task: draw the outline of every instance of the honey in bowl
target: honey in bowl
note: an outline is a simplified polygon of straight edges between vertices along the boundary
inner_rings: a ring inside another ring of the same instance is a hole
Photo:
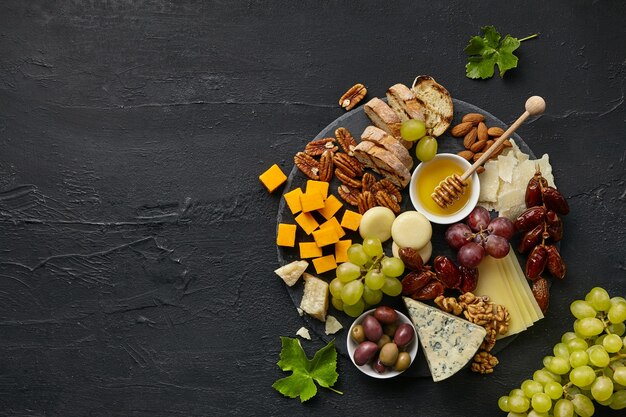
[[[433,214],[439,216],[450,216],[462,210],[467,204],[470,198],[471,192],[471,178],[467,180],[468,186],[465,190],[453,204],[446,207],[442,208],[432,199],[431,195],[439,183],[451,175],[456,174],[461,175],[466,169],[456,161],[449,158],[436,158],[427,163],[424,163],[419,175],[414,185],[416,188],[416,195],[424,209]]]

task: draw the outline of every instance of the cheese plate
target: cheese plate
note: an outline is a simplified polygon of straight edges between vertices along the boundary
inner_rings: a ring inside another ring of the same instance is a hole
[[[346,128],[358,142],[362,133],[371,123],[361,106],[336,119],[318,133],[316,137],[302,142],[302,149],[310,140],[333,137],[335,130],[340,127]],[[325,334],[325,323],[304,314],[304,319],[308,328],[326,342],[332,339],[343,340],[354,319],[330,305],[327,313],[336,318],[344,328],[336,334]],[[487,125],[506,128],[506,124],[491,114],[469,103],[453,98],[454,110],[454,120],[460,120],[463,115],[469,113],[477,113],[484,114]],[[444,239],[445,225],[433,224],[433,257],[437,255],[445,255],[455,258],[455,253],[449,248]],[[437,138],[439,146],[438,153],[446,152],[457,153],[463,150],[463,140],[451,136],[447,132]],[[294,164],[282,193],[287,193],[299,187],[304,188],[308,179]],[[281,266],[300,259],[298,244],[292,247],[277,246],[278,261]],[[423,354],[419,353],[410,369],[403,375],[418,377],[430,377],[429,369]],[[294,305],[294,309],[299,309],[304,290],[304,283],[302,279],[293,286],[285,286]],[[278,207],[277,222],[295,224],[294,216],[282,197]],[[385,296],[379,305],[387,305],[402,311],[407,311],[400,297],[391,297]],[[516,134],[511,136],[521,151],[529,155],[532,160],[536,158],[529,146]],[[403,211],[414,209],[410,201],[408,187],[402,191],[403,198],[400,206]],[[321,274],[316,274],[312,263],[307,271],[329,282],[335,277],[334,270]],[[499,341],[492,352],[496,353],[506,347],[516,336],[510,336]],[[314,240],[298,227],[296,235],[296,242],[309,242]],[[328,193],[338,197],[337,188],[341,183],[334,177],[331,181]],[[362,242],[358,232],[349,232],[341,239],[351,239],[355,242]],[[348,352],[345,343],[337,343],[337,350],[345,356]],[[339,219],[345,209],[355,209],[341,200],[345,207],[336,213]],[[391,242],[385,244],[385,253],[391,256]],[[415,157],[414,148],[409,151],[414,160],[416,166],[419,161]],[[524,258],[519,257],[520,262],[524,262]],[[328,250],[324,249],[325,256]]]

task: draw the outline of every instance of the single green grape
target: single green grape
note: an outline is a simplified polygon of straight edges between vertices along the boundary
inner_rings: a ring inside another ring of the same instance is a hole
[[[607,335],[606,334],[602,334],[595,339],[594,344],[595,345],[602,345],[604,340]]]
[[[339,278],[335,278],[330,282],[329,287],[330,292],[333,297],[341,297],[341,292],[344,285],[344,284]]]
[[[586,396],[582,394],[576,394],[572,400],[572,403],[574,407],[574,411],[581,417],[592,417],[595,411],[595,408],[592,401]]]
[[[517,395],[509,397],[508,405],[511,412],[518,413],[525,413],[530,406],[530,400],[526,397]]]
[[[378,290],[382,288],[384,284],[385,280],[385,276],[382,272],[375,269],[372,269],[366,273],[365,278],[365,285],[373,290]]]
[[[354,280],[346,284],[342,289],[341,298],[344,303],[344,311],[347,305],[353,305],[357,303],[361,298],[363,294],[364,289],[363,284],[360,280]]]
[[[589,357],[589,361],[591,365],[601,368],[607,367],[610,362],[610,358],[607,351],[604,348],[604,346],[598,345],[594,345],[587,349],[587,353]]]
[[[562,335],[561,340],[561,342],[566,343],[570,340],[575,338],[577,337],[575,333],[573,332],[566,332]]]
[[[598,401],[605,401],[609,399],[613,393],[613,381],[609,378],[605,376],[601,375],[596,378],[591,387],[591,393],[594,399]]]
[[[607,291],[602,288],[598,287],[593,287],[590,291],[585,297],[585,301],[589,302],[589,303],[595,310],[600,311],[608,311],[611,306],[611,300]]]
[[[563,393],[563,387],[560,383],[553,381],[548,381],[544,386],[544,393],[548,395],[552,400],[556,400],[562,397]]]
[[[570,381],[575,385],[579,387],[584,387],[592,384],[596,377],[594,370],[589,366],[585,365],[572,369],[569,375]]]
[[[536,381],[527,379],[522,382],[521,387],[521,388],[527,398],[532,398],[535,393],[542,393],[543,391],[543,385],[540,383]]]
[[[501,396],[498,400],[498,407],[499,407],[501,411],[506,412],[508,413],[510,410],[508,403],[509,401],[509,397],[507,396]]]
[[[576,368],[582,366],[587,365],[589,361],[586,351],[582,350],[575,350],[570,354],[569,361],[572,368]]]
[[[518,388],[511,390],[508,395],[509,397],[520,396],[525,397],[524,391],[522,389]]]
[[[402,275],[404,271],[405,267],[403,262],[400,258],[392,257],[386,257],[381,261],[382,273],[385,275],[391,277],[398,277]]]
[[[623,323],[612,323],[607,326],[607,332],[618,335],[619,336],[623,336],[626,332],[626,324],[622,322]]]
[[[513,417],[525,417],[523,416],[530,417],[549,417],[549,415],[547,412],[541,413],[536,410],[532,409],[525,415],[523,414],[517,414],[514,416],[510,416]]]
[[[425,136],[420,139],[416,146],[415,152],[416,156],[420,161],[425,162],[432,160],[435,156],[437,152],[438,145],[437,141],[434,137],[430,136]]]
[[[567,399],[560,399],[554,404],[553,413],[554,417],[573,417],[574,413],[574,407],[571,401]]]
[[[363,240],[363,248],[366,254],[372,257],[377,257],[382,255],[383,251],[382,244],[379,238],[375,237],[368,237]]]
[[[382,291],[378,289],[372,289],[366,285],[364,288],[363,293],[363,298],[365,302],[369,305],[374,305],[378,304],[382,301],[383,295]]]
[[[594,317],[588,317],[577,320],[578,325],[577,332],[585,337],[589,337],[596,336],[600,334],[604,331],[604,326],[603,322],[599,319]]]
[[[623,342],[621,337],[616,334],[610,334],[605,336],[602,343],[605,349],[609,353],[615,353],[621,350],[623,346]]]
[[[544,368],[536,371],[533,374],[533,380],[545,385],[548,382],[556,382],[560,383],[561,381],[561,376],[553,373]]]
[[[336,296],[332,296],[331,299],[331,303],[335,309],[336,309],[339,311],[343,311],[343,307],[344,305],[342,300],[339,295],[337,298]]]
[[[609,405],[610,408],[614,410],[618,410],[626,408],[626,390],[621,389],[623,390],[616,391],[611,397],[611,402]]]
[[[365,252],[362,245],[357,243],[350,246],[347,251],[347,255],[350,262],[359,266],[363,266],[368,262],[370,258]]]
[[[613,380],[617,383],[621,385],[626,386],[626,367],[624,366],[616,366],[613,370]]]
[[[579,350],[585,350],[588,348],[588,344],[584,339],[577,337],[574,338],[569,340],[566,343],[570,351]]]
[[[626,319],[626,301],[620,301],[612,302],[610,308],[609,308],[607,317],[611,323],[623,323]]]
[[[350,262],[344,262],[339,265],[336,270],[336,274],[338,279],[344,283],[347,283],[355,280],[361,276],[361,270],[359,266],[354,264]]]
[[[397,278],[385,276],[385,281],[383,286],[381,289],[384,294],[394,297],[400,295],[402,291],[402,284]]]
[[[543,364],[548,370],[559,375],[563,375],[570,371],[570,367],[569,360],[562,357],[550,357],[551,359],[546,363]]]
[[[554,356],[562,357],[567,359],[570,355],[570,351],[565,343],[560,342],[555,345],[553,349]]]
[[[589,317],[596,317],[597,311],[593,308],[589,302],[582,300],[574,300],[570,305],[570,310],[573,315],[578,319]]]
[[[404,122],[403,122],[400,128],[400,134],[404,140],[413,142],[423,137],[426,133],[426,127],[425,122],[420,120],[414,119],[410,119]]]
[[[542,392],[537,393],[533,394],[531,401],[532,408],[540,413],[545,413],[549,411],[552,407],[552,401],[550,397],[546,394]]]
[[[352,305],[348,305],[344,303],[343,307],[343,311],[349,316],[352,317],[357,317],[363,313],[365,307],[365,303],[363,299],[359,299],[356,303]]]

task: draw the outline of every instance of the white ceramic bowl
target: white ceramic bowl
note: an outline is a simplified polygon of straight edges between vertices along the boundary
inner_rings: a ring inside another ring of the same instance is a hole
[[[423,206],[417,194],[416,184],[425,166],[434,162],[444,159],[451,159],[465,170],[472,166],[471,164],[463,158],[455,154],[446,153],[436,154],[432,161],[420,163],[413,171],[409,187],[409,192],[411,201],[415,209],[424,215],[429,221],[439,224],[449,224],[458,222],[467,217],[472,210],[477,205],[480,192],[480,182],[476,171],[472,174],[470,187],[464,191],[471,193],[468,201],[462,209],[450,215],[441,215],[436,213],[432,213]]]
[[[369,376],[380,379],[386,379],[394,377],[405,371],[400,372],[390,369],[386,372],[382,374],[377,373],[373,368],[371,362],[361,366],[357,365],[354,360],[354,353],[358,345],[351,337],[352,330],[356,325],[361,324],[366,316],[374,314],[375,309],[372,309],[365,312],[355,319],[348,332],[347,339],[347,351],[353,363],[360,371]],[[414,334],[414,338],[403,351],[408,352],[411,358],[411,365],[415,359],[418,349],[418,337],[413,324],[408,317],[399,311],[395,310],[398,315],[398,320],[400,324],[407,323],[413,326]]]

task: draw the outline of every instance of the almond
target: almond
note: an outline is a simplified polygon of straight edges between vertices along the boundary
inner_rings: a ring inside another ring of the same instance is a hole
[[[473,123],[471,122],[463,122],[453,127],[450,132],[453,137],[457,137],[457,138],[465,136],[473,127]]]
[[[465,135],[464,139],[463,144],[466,149],[468,149],[476,142],[477,138],[477,128],[473,128]]]
[[[485,170],[484,166],[480,166],[476,169],[476,173],[478,174],[482,174],[481,173],[485,172]]]
[[[492,140],[487,140],[485,148],[485,150],[489,149],[493,144],[496,141]]]
[[[502,128],[498,127],[489,127],[487,131],[488,135],[494,137],[501,137],[504,132],[504,130]]]
[[[468,161],[472,160],[474,153],[470,150],[465,150],[460,152],[457,154]]]
[[[488,129],[485,123],[481,122],[478,125],[477,130],[478,140],[489,140]]]
[[[485,147],[487,143],[487,141],[477,141],[470,147],[470,151],[475,153],[478,152],[482,151]]]
[[[479,152],[481,153],[475,153],[473,157],[473,162],[476,162],[481,156],[482,158],[483,152]]]
[[[503,144],[505,148],[509,148],[512,147],[512,144],[509,139],[506,139],[503,143]]]
[[[478,113],[469,113],[462,117],[462,122],[470,122],[474,124],[477,124],[484,121],[484,116]]]

